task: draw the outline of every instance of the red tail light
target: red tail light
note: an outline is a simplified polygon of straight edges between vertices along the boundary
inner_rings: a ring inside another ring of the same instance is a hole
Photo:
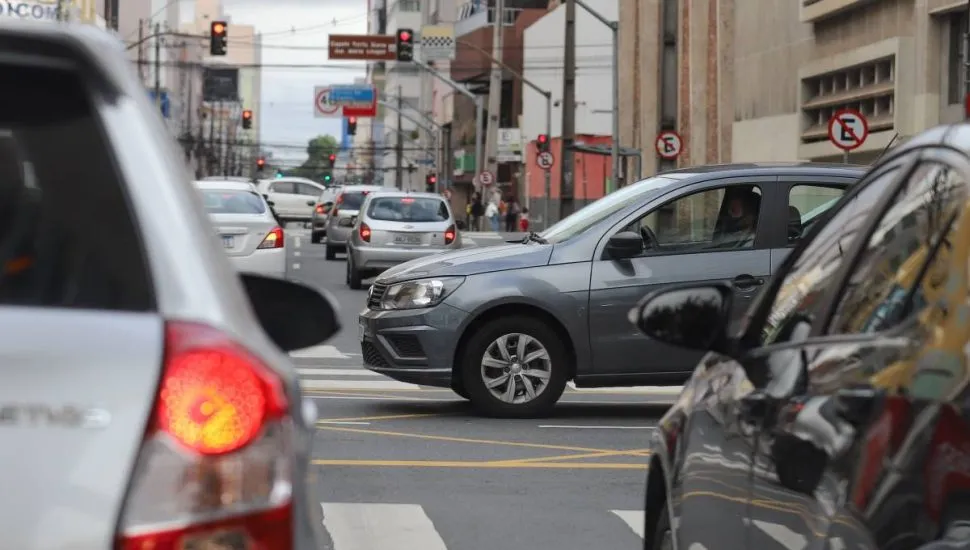
[[[444,235],[445,239],[445,243],[446,245],[450,244],[454,242],[456,238],[456,229],[454,225],[449,226]]]
[[[292,476],[289,457],[295,442],[288,402],[281,379],[259,360],[218,330],[197,323],[171,322],[166,325],[164,367],[152,419],[141,448],[119,526],[118,550],[161,550],[209,547],[251,548],[255,550],[292,548]]]
[[[369,243],[371,236],[371,230],[367,224],[361,222],[359,229],[359,234],[362,240]]]
[[[257,248],[260,249],[284,248],[285,236],[282,228],[276,227],[269,232]]]
[[[325,210],[323,205],[322,204],[318,204],[315,209],[315,210],[318,214],[322,214],[325,213]]]

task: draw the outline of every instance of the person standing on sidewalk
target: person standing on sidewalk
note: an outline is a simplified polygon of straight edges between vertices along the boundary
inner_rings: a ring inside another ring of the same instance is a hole
[[[507,203],[505,218],[505,231],[510,233],[517,232],[517,223],[521,210],[516,198],[514,197],[510,197]]]
[[[498,232],[500,227],[499,223],[500,219],[500,211],[498,205],[494,202],[490,201],[485,210],[485,218],[489,219],[491,230],[494,232]]]
[[[472,222],[470,230],[473,231],[482,231],[482,221],[485,211],[481,196],[477,191],[473,196],[471,207],[471,214]]]

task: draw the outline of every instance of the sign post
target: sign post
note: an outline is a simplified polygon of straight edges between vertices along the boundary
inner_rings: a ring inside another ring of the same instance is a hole
[[[678,133],[672,130],[665,130],[658,134],[655,146],[657,154],[662,158],[666,160],[674,160],[678,158],[683,148],[683,143],[682,139]]]
[[[861,112],[853,109],[842,109],[833,114],[828,123],[828,138],[837,147],[843,151],[843,160],[844,164],[849,164],[849,152],[861,146],[868,137],[869,129],[867,120]]]
[[[554,164],[554,156],[552,152],[548,151],[543,151],[537,155],[536,160],[536,165],[543,170],[548,171],[551,169]]]

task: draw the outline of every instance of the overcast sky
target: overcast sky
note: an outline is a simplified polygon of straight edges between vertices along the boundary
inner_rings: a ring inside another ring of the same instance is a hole
[[[261,139],[276,157],[303,158],[307,140],[321,134],[331,134],[339,138],[341,126],[340,118],[314,118],[313,93],[315,86],[331,84],[352,83],[355,78],[364,76],[363,62],[331,61],[327,59],[328,34],[366,34],[367,0],[224,0],[226,13],[237,23],[254,25],[263,36],[263,65],[317,65],[322,67],[304,68],[263,67],[262,76]]]

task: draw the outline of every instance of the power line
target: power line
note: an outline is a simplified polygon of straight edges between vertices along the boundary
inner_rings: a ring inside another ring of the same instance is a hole
[[[166,61],[156,62],[152,60],[131,60],[133,64],[183,68],[255,69],[297,69],[318,70],[322,69],[335,70],[349,70],[360,71],[362,67],[350,65],[324,63],[320,64],[255,63],[241,63],[213,65],[201,62],[177,61]],[[576,58],[593,64],[578,67],[576,68],[611,70],[610,66],[606,66],[602,64],[612,58],[608,56],[589,56]],[[486,65],[464,65],[452,63],[449,68],[452,71],[487,71],[490,67]],[[561,62],[551,63],[540,65],[525,65],[522,70],[563,70]]]

